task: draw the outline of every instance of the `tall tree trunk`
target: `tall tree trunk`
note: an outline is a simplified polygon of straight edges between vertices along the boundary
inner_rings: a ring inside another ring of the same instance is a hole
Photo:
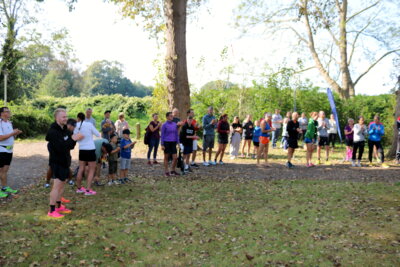
[[[397,91],[396,92],[396,99],[395,118],[395,122],[393,126],[394,133],[393,136],[392,145],[387,155],[388,158],[394,158],[396,155],[397,147],[398,133],[396,120],[400,115],[400,83]],[[399,81],[400,82],[400,76],[399,77]]]
[[[187,6],[187,0],[165,0],[164,9],[166,20],[166,36],[167,42],[166,65],[167,86],[169,106],[171,110],[175,107],[179,109],[182,119],[186,116],[186,112],[190,107],[190,93],[187,70],[186,47],[186,28]]]
[[[347,10],[348,4],[347,0],[343,0],[341,7],[339,10],[340,18],[339,29],[340,27],[340,33],[339,46],[341,62],[340,63],[340,69],[342,76],[342,85],[343,95],[345,99],[352,97],[355,95],[354,89],[354,85],[351,77],[348,64],[347,43],[347,32],[346,28],[347,14]]]

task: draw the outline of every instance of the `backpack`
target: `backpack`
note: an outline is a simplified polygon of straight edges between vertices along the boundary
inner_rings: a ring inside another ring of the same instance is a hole
[[[151,131],[148,125],[145,130],[144,140],[144,144],[147,145],[149,145],[150,141],[151,133]]]

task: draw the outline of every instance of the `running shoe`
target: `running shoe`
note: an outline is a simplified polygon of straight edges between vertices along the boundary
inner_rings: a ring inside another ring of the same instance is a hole
[[[67,183],[71,186],[72,186],[76,183],[72,180],[71,180]]]
[[[379,164],[382,163],[381,159],[377,159],[377,163]]]
[[[76,193],[85,193],[86,191],[87,190],[83,187],[79,188],[76,190]]]
[[[359,162],[358,160],[357,167],[362,167],[360,160]]]
[[[117,180],[113,180],[112,183],[116,185],[120,185],[121,183]]]
[[[152,165],[151,161],[149,161],[146,163],[150,166],[152,166]]]
[[[170,177],[170,175],[171,177],[170,172],[165,172],[165,174],[163,174],[167,177]]]
[[[321,165],[321,160],[317,160],[317,165]]]
[[[307,163],[306,166],[307,168],[314,167],[312,165]]]
[[[159,164],[156,159],[155,161],[154,159],[153,164]]]
[[[170,174],[175,176],[179,176],[179,174],[175,171],[171,171]]]
[[[9,187],[10,186],[6,186],[2,188],[2,191],[5,193],[9,193],[14,194],[18,193],[18,190],[15,190]]]
[[[199,168],[199,165],[195,163],[191,163],[191,167],[195,168]]]
[[[6,193],[0,191],[0,198],[7,198],[9,195]]]
[[[48,183],[47,182],[44,186],[44,188],[50,188],[50,184]]]
[[[221,159],[219,162],[220,165],[224,165],[224,163]]]
[[[203,164],[205,166],[210,166],[210,164],[208,162],[204,161]]]
[[[51,218],[58,219],[60,219],[64,217],[65,216],[56,211],[52,211],[54,212],[48,212],[48,215],[47,216]]]
[[[94,184],[97,186],[103,186],[106,184],[99,183],[97,180]]]
[[[69,208],[68,210],[64,205],[61,205],[60,208],[56,208],[55,211],[59,213],[66,214],[68,214],[72,212]]]
[[[186,174],[190,173],[189,172],[189,169],[184,169],[183,173]]]
[[[109,186],[110,186],[114,184],[113,181],[110,181],[106,184]]]
[[[328,159],[325,163],[326,165],[331,166],[332,164]]]
[[[128,178],[123,178],[123,181],[126,183],[133,181],[132,180]]]
[[[368,165],[369,167],[373,167],[375,165],[370,161]]]
[[[121,178],[122,179],[118,179],[118,182],[121,184],[125,184],[124,180]]]
[[[189,167],[188,169],[189,173],[193,173],[193,170]]]
[[[62,203],[70,203],[71,201],[62,197],[61,200]]]
[[[390,168],[390,166],[388,164],[384,163],[382,163],[381,167],[384,168]]]
[[[209,161],[209,164],[214,166],[217,165],[216,161]]]
[[[85,195],[86,196],[95,195],[98,193],[96,191],[90,190],[86,190]]]
[[[356,165],[355,161],[352,161],[351,165],[352,163],[352,167],[356,167]]]

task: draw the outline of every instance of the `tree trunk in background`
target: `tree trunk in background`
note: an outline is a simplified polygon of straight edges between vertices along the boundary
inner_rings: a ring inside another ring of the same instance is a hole
[[[391,158],[395,158],[397,149],[397,144],[398,134],[397,125],[396,121],[398,116],[399,118],[400,114],[400,87],[396,92],[396,100],[395,117],[394,130],[393,128],[394,132],[393,139],[391,148],[388,153],[387,156],[387,157]]]
[[[181,118],[182,119],[186,118],[186,112],[190,107],[190,93],[187,70],[186,47],[186,28],[187,6],[187,0],[165,0],[165,5],[164,9],[166,20],[166,37],[167,41],[166,66],[167,87],[168,93],[168,99],[170,110],[175,107],[179,109]]]

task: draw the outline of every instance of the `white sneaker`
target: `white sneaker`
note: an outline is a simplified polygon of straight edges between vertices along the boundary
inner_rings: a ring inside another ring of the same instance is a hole
[[[233,160],[237,158],[235,156],[231,156],[230,159]]]
[[[357,167],[362,167],[360,160],[359,162],[358,160]]]
[[[47,183],[43,186],[46,188],[50,188],[50,184]]]
[[[355,161],[352,161],[352,167],[356,167],[356,165]]]
[[[209,166],[210,164],[208,162],[204,161],[203,164],[205,166]]]
[[[109,186],[113,185],[113,183],[114,182],[110,181],[106,184]]]
[[[111,182],[116,185],[120,185],[121,184],[118,180],[115,180]]]
[[[211,165],[215,165],[214,166],[217,164],[216,161],[209,161],[210,166]]]

